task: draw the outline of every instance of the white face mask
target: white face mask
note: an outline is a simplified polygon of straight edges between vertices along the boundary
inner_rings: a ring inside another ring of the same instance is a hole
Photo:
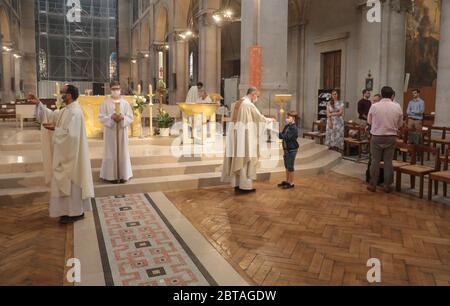
[[[121,95],[121,91],[119,90],[115,90],[111,91],[111,96],[114,98],[119,98]]]

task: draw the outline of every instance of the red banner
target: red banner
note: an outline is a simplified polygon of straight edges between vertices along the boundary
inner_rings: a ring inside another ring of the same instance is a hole
[[[261,46],[257,45],[255,45],[250,47],[250,51],[249,64],[250,67],[249,72],[250,73],[249,80],[249,84],[259,89],[260,89],[262,81],[262,50]]]

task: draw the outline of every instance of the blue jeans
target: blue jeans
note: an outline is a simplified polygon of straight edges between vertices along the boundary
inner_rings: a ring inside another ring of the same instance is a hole
[[[285,151],[284,154],[284,162],[286,170],[290,172],[294,172],[295,170],[295,162],[298,151],[299,150],[294,150],[292,151]]]

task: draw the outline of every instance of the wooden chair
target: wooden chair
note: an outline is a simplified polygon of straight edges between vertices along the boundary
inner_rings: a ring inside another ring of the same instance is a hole
[[[314,123],[313,121],[312,131],[303,133],[303,138],[310,138],[313,140],[317,140],[317,138],[322,146],[325,142],[326,134],[326,123],[321,121],[315,121]]]
[[[347,123],[346,126],[346,133],[345,131],[346,136],[344,139],[344,150],[349,157],[351,147],[358,147],[358,162],[361,158],[364,147],[368,148],[370,143],[368,138],[364,137],[367,135],[365,126],[363,127],[356,123]],[[357,135],[355,137],[351,137],[350,135],[352,131]]]
[[[432,143],[433,147],[437,147],[437,145],[440,145],[442,154],[446,153],[445,152],[446,147],[449,147],[450,149],[450,139],[446,138],[446,134],[448,130],[450,133],[450,128],[446,127],[433,127],[431,128],[431,132],[433,135],[433,131],[440,132],[441,132],[441,137],[436,137],[432,136],[431,139],[431,145]]]
[[[424,195],[424,180],[426,176],[434,172],[440,171],[440,153],[437,148],[433,148],[421,146],[416,146],[416,154],[422,162],[420,164],[414,163],[410,165],[401,167],[397,169],[397,186],[396,184],[397,191],[401,191],[401,184],[402,174],[410,175],[411,181],[411,189],[415,189],[416,183],[416,177],[420,177],[420,198],[422,199]],[[436,157],[434,167],[424,166],[424,154],[428,152]]]
[[[397,143],[396,148],[396,149],[393,161],[393,167],[394,175],[400,167],[411,165],[416,163],[416,159],[415,146],[413,145],[409,145],[405,143]],[[411,157],[411,163],[409,163],[404,160],[403,161],[399,160],[398,159],[398,153],[401,152],[403,156],[410,155]],[[384,161],[381,161],[380,165],[380,169],[384,169]]]
[[[439,182],[443,182],[443,193],[444,197],[447,197],[447,188],[450,183],[450,173],[449,169],[450,159],[450,150],[449,148],[446,152],[444,159],[444,171],[431,173],[430,176],[429,183],[428,198],[431,202],[432,198],[432,192],[433,182],[435,182],[435,195],[438,195],[438,192]]]

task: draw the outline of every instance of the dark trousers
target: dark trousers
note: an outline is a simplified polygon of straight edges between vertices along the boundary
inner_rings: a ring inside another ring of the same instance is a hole
[[[371,143],[371,172],[370,185],[375,188],[378,184],[378,180],[380,171],[380,162],[384,160],[384,183],[386,188],[392,187],[394,174],[393,169],[393,158],[394,158],[397,141],[397,136],[372,136]]]

